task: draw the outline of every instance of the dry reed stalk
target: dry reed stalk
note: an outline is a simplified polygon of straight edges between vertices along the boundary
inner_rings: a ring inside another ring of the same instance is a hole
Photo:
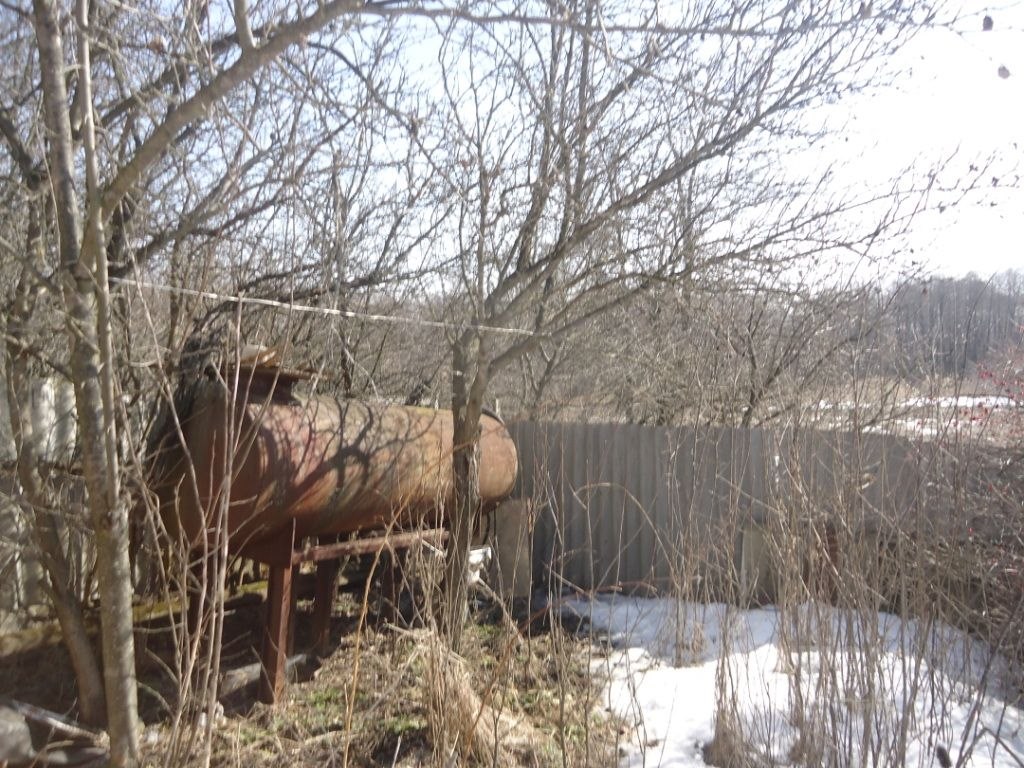
[[[496,710],[474,691],[465,660],[450,650],[438,634],[431,632],[424,634],[428,663],[427,684],[427,714],[437,765],[445,766],[457,764],[451,760],[456,754],[463,763],[480,764],[499,767],[516,765],[511,752],[513,745],[523,741],[519,724]]]

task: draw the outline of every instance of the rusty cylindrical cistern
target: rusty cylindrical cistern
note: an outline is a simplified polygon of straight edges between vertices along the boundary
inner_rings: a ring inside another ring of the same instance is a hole
[[[287,534],[297,542],[306,537],[380,530],[394,525],[443,524],[444,511],[452,496],[453,421],[451,411],[314,395],[305,397],[294,394],[293,385],[303,375],[254,362],[226,372],[224,380],[207,380],[196,383],[187,412],[179,414],[181,436],[171,429],[160,440],[153,481],[165,526],[192,548],[201,547],[204,534],[211,546],[222,520],[226,523],[230,551],[242,552],[249,546]],[[480,497],[485,506],[496,504],[511,492],[517,473],[517,453],[506,427],[496,418],[485,414],[481,419],[479,474]]]
[[[429,538],[441,543],[444,531],[400,530],[443,526],[452,497],[453,420],[450,411],[325,396],[301,396],[292,391],[295,382],[310,376],[276,365],[276,353],[263,351],[233,367],[183,383],[175,397],[175,414],[166,409],[148,441],[151,458],[150,481],[166,531],[194,554],[189,567],[203,573],[209,555],[227,550],[268,564],[267,612],[261,649],[260,700],[273,704],[284,689],[295,597],[292,577],[302,562],[317,563],[313,624],[314,643],[323,650],[328,641],[338,557],[398,550]],[[480,421],[479,492],[485,510],[511,494],[517,471],[517,454],[510,435],[500,420],[486,414]],[[189,624],[197,629],[200,619],[194,610],[202,601],[189,599]],[[210,589],[209,582],[199,578],[200,589]]]

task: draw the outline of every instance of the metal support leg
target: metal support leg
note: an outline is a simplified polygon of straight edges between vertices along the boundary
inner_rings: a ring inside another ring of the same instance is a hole
[[[381,576],[381,608],[379,620],[398,625],[401,621],[400,603],[403,574],[400,564],[400,555],[394,551],[382,553],[379,566],[383,569]]]
[[[313,607],[313,647],[320,656],[326,654],[330,640],[330,621],[336,592],[339,569],[339,562],[333,559],[319,562],[316,569],[316,588]]]
[[[274,704],[283,692],[286,681],[286,666],[291,614],[293,606],[292,575],[292,566],[271,565],[268,589],[267,604],[268,615],[262,644],[261,659],[263,670],[260,686],[259,698],[262,703]]]

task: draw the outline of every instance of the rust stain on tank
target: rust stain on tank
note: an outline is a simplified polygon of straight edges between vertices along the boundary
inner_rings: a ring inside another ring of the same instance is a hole
[[[227,388],[212,381],[199,385],[182,426],[184,442],[165,436],[154,482],[165,524],[194,547],[216,530],[218,516],[226,512],[232,550],[273,537],[295,525],[297,537],[368,531],[398,522],[435,521],[452,495],[453,422],[450,411],[318,396],[294,397],[289,377],[257,371],[242,402],[230,408]],[[481,501],[493,505],[511,492],[517,473],[517,455],[509,433],[500,421],[486,414],[481,420],[479,480]],[[229,434],[235,450],[227,451]],[[196,472],[189,472],[189,455]]]

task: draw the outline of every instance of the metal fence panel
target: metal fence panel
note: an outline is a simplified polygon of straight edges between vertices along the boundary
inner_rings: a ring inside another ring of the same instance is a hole
[[[777,510],[795,505],[802,515],[828,521],[838,515],[857,517],[844,522],[867,526],[896,521],[921,509],[925,473],[935,470],[909,440],[890,436],[834,432],[696,427],[666,428],[618,424],[576,424],[521,422],[508,425],[520,454],[520,474],[515,495],[531,500],[535,511],[533,577],[535,586],[588,590],[646,585],[659,589],[704,579],[711,595],[719,596],[742,570],[744,532],[766,524]]]

